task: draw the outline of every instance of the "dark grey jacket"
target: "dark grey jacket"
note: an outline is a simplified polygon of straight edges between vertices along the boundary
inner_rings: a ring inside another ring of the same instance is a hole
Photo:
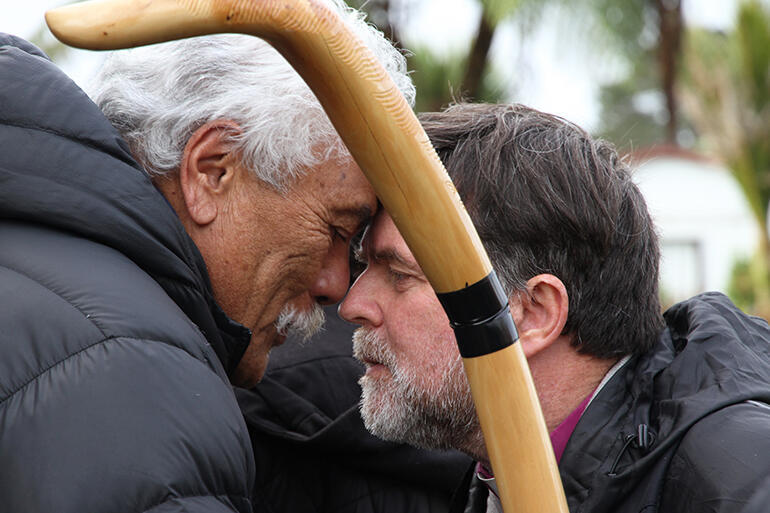
[[[770,511],[770,505],[759,503],[769,496],[762,488],[769,486],[770,464],[770,329],[764,320],[747,316],[739,310],[722,294],[706,293],[674,306],[664,314],[667,326],[654,350],[625,364],[599,392],[584,413],[569,440],[559,466],[571,513],[726,513]],[[486,490],[477,479],[473,479],[458,496],[466,503],[455,503],[456,511],[482,511]]]
[[[93,103],[35,47],[9,36],[0,35],[0,512],[16,513],[153,512],[251,512],[249,493],[256,471],[247,430],[226,374],[240,358],[249,338],[248,330],[230,321],[214,302],[204,262],[172,210],[130,156],[123,141]]]

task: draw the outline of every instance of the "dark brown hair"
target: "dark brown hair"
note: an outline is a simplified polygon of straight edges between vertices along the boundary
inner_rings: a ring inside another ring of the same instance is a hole
[[[569,298],[569,313],[564,332],[573,335],[573,343],[580,352],[603,358],[611,358],[645,351],[653,346],[662,327],[658,290],[659,249],[657,236],[644,199],[631,178],[629,169],[609,143],[591,137],[577,126],[561,118],[519,105],[458,104],[440,113],[423,113],[420,118],[427,133],[457,187],[507,293],[525,290],[527,279],[541,273],[554,274],[565,284]]]

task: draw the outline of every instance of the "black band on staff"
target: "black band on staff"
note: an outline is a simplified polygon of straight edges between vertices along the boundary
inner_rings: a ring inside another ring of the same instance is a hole
[[[447,293],[437,293],[438,298],[445,310],[456,335],[457,343],[462,357],[468,358],[486,355],[509,346],[518,340],[518,335],[508,308],[508,300],[494,271],[492,271],[487,277],[463,289]]]

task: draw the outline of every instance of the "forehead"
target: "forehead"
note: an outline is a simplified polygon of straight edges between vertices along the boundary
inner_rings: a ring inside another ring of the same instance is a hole
[[[390,216],[385,210],[380,210],[375,217],[372,224],[365,234],[362,244],[364,251],[368,256],[377,259],[399,261],[413,268],[420,269],[414,257]]]
[[[333,215],[347,215],[363,219],[367,219],[375,213],[377,208],[377,198],[369,182],[355,163],[350,159],[340,159],[326,162],[320,165],[311,172],[301,181],[300,188],[311,194],[315,202]]]

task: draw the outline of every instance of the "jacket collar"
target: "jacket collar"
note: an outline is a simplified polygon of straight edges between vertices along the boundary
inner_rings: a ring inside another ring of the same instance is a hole
[[[664,476],[667,463],[687,430],[705,416],[726,406],[753,399],[770,401],[770,329],[765,321],[744,315],[724,295],[709,292],[674,306],[664,314],[667,327],[661,334],[656,347],[648,353],[631,359],[594,398],[578,423],[560,461],[560,471],[571,511],[590,511],[594,513],[617,511],[624,501],[633,502],[644,497],[655,497],[656,490]]]

